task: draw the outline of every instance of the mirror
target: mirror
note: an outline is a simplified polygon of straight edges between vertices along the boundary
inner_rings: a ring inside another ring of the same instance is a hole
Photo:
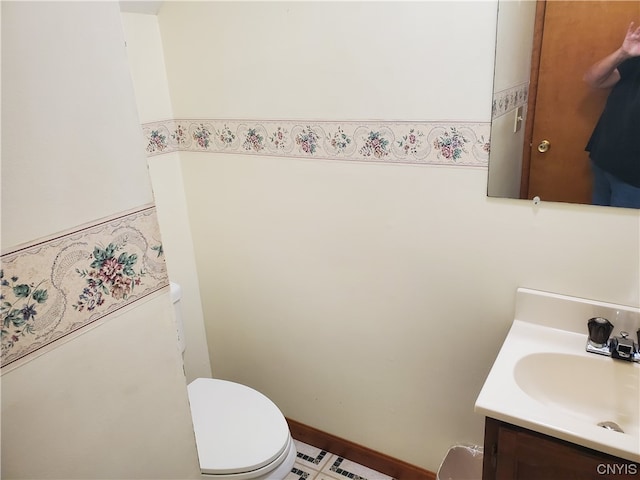
[[[497,26],[490,155],[487,193],[492,197],[527,199],[538,197],[544,201],[592,204],[592,164],[585,148],[607,100],[609,89],[594,89],[583,82],[583,75],[590,66],[620,46],[631,20],[640,25],[640,1],[582,0],[555,1],[533,0],[499,0]]]

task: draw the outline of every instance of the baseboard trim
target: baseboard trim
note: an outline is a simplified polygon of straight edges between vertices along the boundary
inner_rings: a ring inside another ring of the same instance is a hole
[[[403,461],[399,460],[366,447],[306,425],[291,419],[287,418],[292,437],[297,440],[346,458],[357,463],[361,464],[392,477],[397,480],[436,480],[436,474]]]

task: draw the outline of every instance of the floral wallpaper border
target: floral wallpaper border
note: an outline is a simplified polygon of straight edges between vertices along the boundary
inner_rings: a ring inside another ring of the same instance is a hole
[[[497,118],[521,106],[526,106],[528,102],[529,88],[529,82],[521,84],[494,93],[493,97],[492,112],[492,118]]]
[[[155,207],[150,205],[106,219],[98,223],[86,225],[46,240],[22,246],[2,254],[0,276],[0,313],[2,320],[1,343],[1,366],[4,373],[52,347],[56,344],[110,314],[132,304],[169,285]]]
[[[178,119],[142,124],[146,143],[145,148],[149,157],[177,151],[248,154],[288,157],[374,162],[487,167],[488,162],[490,123],[397,122],[319,121]]]

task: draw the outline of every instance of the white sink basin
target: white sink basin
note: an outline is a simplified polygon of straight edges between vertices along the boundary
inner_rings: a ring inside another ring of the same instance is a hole
[[[621,329],[634,332],[640,327],[640,309],[597,302],[519,288],[515,319],[475,404],[475,410],[480,414],[636,462],[640,462],[640,364],[628,362],[586,352],[586,322],[591,316],[602,316],[610,319],[615,326],[615,335]],[[622,431],[615,431],[598,426],[602,422],[614,422]]]
[[[513,371],[516,384],[524,392],[547,408],[556,410],[564,415],[568,415],[579,421],[594,425],[603,422],[614,422],[627,434],[638,436],[640,421],[640,395],[638,369],[622,361],[615,361],[609,358],[593,355],[589,357],[560,353],[545,352],[526,355],[515,364]]]

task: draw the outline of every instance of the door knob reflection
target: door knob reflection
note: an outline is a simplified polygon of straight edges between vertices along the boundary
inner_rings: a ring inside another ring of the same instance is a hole
[[[540,153],[544,153],[548,151],[550,148],[550,143],[548,140],[544,140],[537,146],[538,150]]]

